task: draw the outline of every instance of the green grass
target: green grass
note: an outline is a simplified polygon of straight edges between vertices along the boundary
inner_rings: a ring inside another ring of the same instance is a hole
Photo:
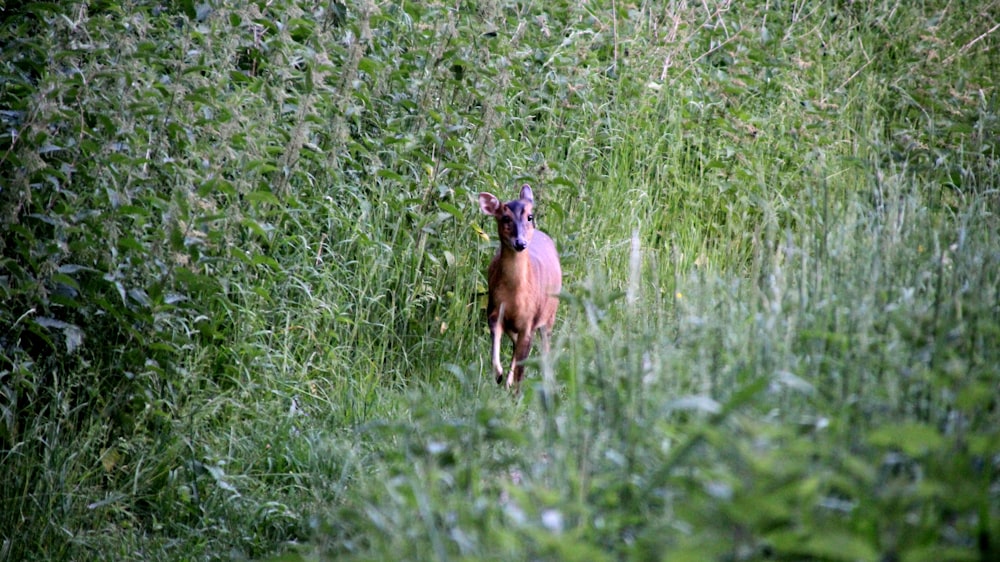
[[[0,559],[994,560],[1000,551],[1000,413],[1000,225],[996,2],[644,3],[640,4],[276,2],[17,4],[0,13],[0,178],[0,469]],[[491,383],[484,311],[486,266],[495,249],[494,228],[474,203],[479,190],[510,198],[522,181],[535,188],[539,224],[559,245],[566,282],[551,358],[534,353],[520,398]]]

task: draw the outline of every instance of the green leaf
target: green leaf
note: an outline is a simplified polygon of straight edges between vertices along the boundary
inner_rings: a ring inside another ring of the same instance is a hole
[[[264,255],[258,254],[252,258],[251,263],[256,266],[265,265],[275,270],[275,271],[279,271],[282,269],[280,263],[272,257]]]
[[[271,191],[257,190],[249,193],[245,196],[248,201],[254,204],[260,204],[265,203],[275,205],[279,205],[282,203]]]
[[[199,196],[204,197],[212,194],[219,193],[231,196],[236,196],[236,190],[230,182],[220,178],[213,178],[206,181],[199,187],[197,192]]]
[[[51,278],[53,282],[65,285],[79,291],[80,289],[79,283],[72,277],[66,274],[62,273],[54,273]]]
[[[385,169],[380,169],[377,173],[378,176],[384,178],[392,180],[401,183],[405,183],[408,181],[403,176],[391,170]]]
[[[456,206],[452,204],[445,201],[440,201],[439,206],[442,210],[446,212],[455,218],[460,220],[463,218],[462,211]]]
[[[180,4],[182,9],[187,17],[191,20],[196,19],[197,13],[195,6],[194,0],[180,0]]]
[[[180,252],[183,251],[185,247],[184,240],[184,232],[175,224],[170,228],[169,237],[172,251]]]
[[[358,69],[371,75],[374,76],[378,75],[378,71],[382,66],[376,61],[368,57],[362,57],[360,61],[358,61]]]
[[[793,558],[806,557],[826,560],[855,561],[873,561],[878,560],[878,552],[874,545],[863,537],[836,530],[818,531],[803,537],[803,531],[781,531],[768,535],[767,539],[782,558],[789,556]]]
[[[941,545],[929,545],[903,551],[900,559],[910,562],[939,562],[943,561],[954,562],[970,562],[982,560],[981,555],[971,548],[963,548]]]
[[[56,3],[46,2],[27,2],[23,9],[34,14],[40,18],[44,18],[61,14],[60,6]]]
[[[63,334],[66,348],[68,353],[73,353],[83,342],[84,336],[84,332],[80,327],[73,324],[56,319],[47,317],[38,317],[33,320],[38,325],[47,328],[60,330]]]
[[[946,440],[934,426],[916,422],[903,423],[886,425],[876,429],[869,435],[868,440],[871,445],[882,448],[897,449],[908,455],[916,457],[941,450],[946,444]]]
[[[273,225],[247,217],[241,220],[240,223],[256,234],[264,238],[268,238],[270,233],[275,229]]]

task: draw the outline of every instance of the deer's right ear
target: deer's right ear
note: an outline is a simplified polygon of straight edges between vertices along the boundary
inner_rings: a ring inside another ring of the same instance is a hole
[[[525,200],[529,202],[534,203],[533,197],[533,193],[529,184],[525,183],[522,187],[520,193],[520,199]]]
[[[487,192],[481,192],[478,197],[480,206],[483,213],[492,216],[496,216],[500,209],[501,205],[497,197]]]

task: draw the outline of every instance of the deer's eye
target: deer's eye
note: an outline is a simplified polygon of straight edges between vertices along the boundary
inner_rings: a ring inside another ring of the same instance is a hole
[[[534,216],[533,214],[529,214],[527,218],[528,221],[533,223],[534,221]]]
[[[512,218],[510,216],[506,215],[504,215],[501,219],[502,223],[505,224],[509,224],[512,222]]]

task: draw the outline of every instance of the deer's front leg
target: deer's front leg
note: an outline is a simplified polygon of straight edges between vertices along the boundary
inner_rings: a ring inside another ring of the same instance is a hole
[[[507,382],[507,388],[514,387],[516,392],[524,375],[524,367],[523,363],[527,358],[530,352],[532,341],[533,331],[529,329],[520,331],[516,340],[511,370]]]
[[[502,324],[498,319],[498,315],[491,315],[488,320],[492,343],[492,366],[497,384],[503,383],[503,366],[500,357],[500,353],[503,334],[503,329]]]

